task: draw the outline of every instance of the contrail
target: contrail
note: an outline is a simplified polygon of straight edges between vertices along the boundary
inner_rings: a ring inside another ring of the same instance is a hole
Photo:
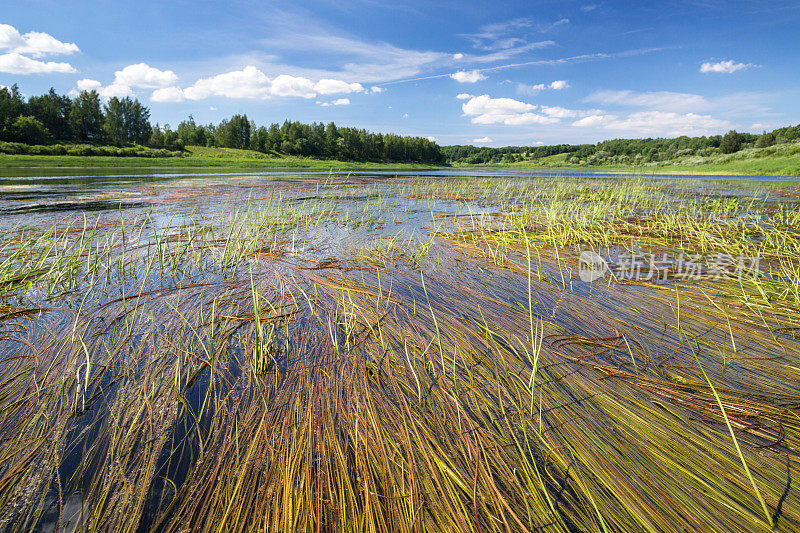
[[[631,57],[673,48],[676,47],[653,47],[649,48],[637,49],[614,53],[603,53],[585,54],[558,59],[540,60],[514,63],[492,67],[472,69],[473,71],[482,72],[487,72],[520,67],[524,66],[543,65],[553,65],[576,62],[590,61],[623,57]],[[377,86],[383,86],[417,81],[449,77],[454,73],[439,74],[398,80],[373,84]]]

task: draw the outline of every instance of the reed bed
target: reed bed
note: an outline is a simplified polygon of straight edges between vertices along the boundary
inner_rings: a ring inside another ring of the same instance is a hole
[[[235,531],[767,531],[800,529],[800,494],[795,487],[800,446],[800,369],[797,211],[789,190],[752,185],[729,194],[725,184],[581,180],[437,180],[424,177],[370,185],[347,179],[235,191],[233,199],[166,213],[103,213],[103,217],[63,220],[47,228],[20,226],[9,230],[0,244],[0,503],[6,530]],[[760,269],[735,278],[684,280],[669,272],[661,283],[607,278],[586,284],[577,277],[579,251],[640,248],[656,252],[758,254]]]

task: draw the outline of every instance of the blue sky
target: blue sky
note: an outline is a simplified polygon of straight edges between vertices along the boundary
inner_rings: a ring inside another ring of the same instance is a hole
[[[713,0],[641,2],[619,1],[429,1],[396,3],[376,0],[323,0],[311,2],[209,1],[76,2],[59,0],[0,1],[0,85],[18,84],[24,95],[37,95],[52,86],[64,93],[86,88],[98,89],[103,97],[133,95],[150,107],[152,121],[175,125],[190,114],[203,123],[244,112],[257,123],[329,121],[379,131],[432,137],[442,144],[483,144],[491,146],[591,142],[609,138],[716,134],[732,128],[754,132],[800,122],[800,1]]]

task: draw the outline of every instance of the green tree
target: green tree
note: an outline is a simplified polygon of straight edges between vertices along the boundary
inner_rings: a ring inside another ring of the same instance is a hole
[[[72,138],[72,132],[69,120],[71,101],[67,96],[57,94],[55,90],[51,88],[48,93],[40,96],[33,96],[28,99],[28,114],[42,123],[49,131],[52,136],[58,140],[64,140]]]
[[[16,84],[9,87],[0,87],[0,140],[13,140],[13,133],[11,127],[14,122],[18,117],[23,115],[25,110],[25,103],[20,92]]]
[[[101,109],[99,96],[96,90],[90,91],[83,91],[72,101],[69,118],[75,136],[78,140],[96,142],[102,138],[103,132],[104,116]]]
[[[731,130],[724,135],[720,144],[719,148],[722,153],[727,154],[735,153],[741,149],[741,141],[740,136],[735,130]]]
[[[150,114],[149,109],[136,100],[126,97],[122,99],[111,97],[105,107],[105,119],[104,130],[108,139],[115,144],[123,144],[131,142],[145,144],[153,132],[149,120]]]
[[[151,134],[148,140],[148,145],[152,147],[163,148],[165,144],[164,134],[161,128],[157,122],[156,124],[152,129]]]
[[[178,137],[184,146],[206,144],[197,141],[197,124],[195,124],[193,115],[189,115],[189,119],[178,124]]]
[[[250,143],[251,124],[246,115],[235,115],[229,120],[223,120],[216,129],[216,141],[218,146],[230,148],[247,149]]]
[[[15,141],[31,144],[42,144],[50,140],[50,133],[46,127],[40,121],[33,117],[29,116],[20,116],[15,119],[11,126],[12,135]]]
[[[771,146],[776,143],[776,135],[772,132],[764,132],[758,139],[755,144],[756,148],[763,148]]]

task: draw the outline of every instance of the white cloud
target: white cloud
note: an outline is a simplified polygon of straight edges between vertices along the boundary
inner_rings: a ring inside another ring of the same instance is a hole
[[[592,111],[572,110],[557,106],[539,106],[540,112],[550,117],[559,118],[570,118],[592,114],[597,111]]]
[[[570,86],[566,80],[556,80],[548,84],[542,83],[531,85],[521,84],[523,83],[517,84],[517,89],[520,94],[534,95],[541,91],[548,89],[555,90],[562,90]]]
[[[431,142],[438,142],[438,139],[434,136],[427,136],[426,139]]]
[[[462,53],[456,53],[454,54],[453,54],[452,58],[457,61],[462,59],[464,58],[464,54]]]
[[[349,98],[341,98],[335,100],[331,102],[316,102],[323,107],[334,106],[341,106],[350,105],[350,101]]]
[[[728,61],[710,62],[703,62],[700,68],[700,72],[705,73],[732,73],[736,71],[759,66],[749,63],[738,63],[732,60],[726,60]]]
[[[157,89],[173,85],[178,81],[178,77],[173,71],[169,70],[163,71],[150,66],[145,63],[139,63],[126,66],[121,70],[115,72],[114,85],[132,87]]]
[[[322,95],[342,93],[364,92],[364,89],[360,83],[348,83],[342,80],[330,79],[320,79],[314,86],[315,91]]]
[[[81,51],[75,43],[66,43],[58,40],[46,33],[32,31],[25,34],[21,35],[17,29],[7,24],[0,24],[0,50],[6,50],[10,52],[29,55],[35,58],[39,58],[49,55],[67,55]]]
[[[518,92],[522,94],[535,94],[547,88],[547,86],[543,83],[531,85],[521,84],[521,83],[517,85]]]
[[[206,78],[201,78],[191,86],[183,90],[184,97],[191,100],[199,100],[214,96],[219,96],[231,98],[265,98],[269,97],[270,81],[266,75],[254,66],[248,66],[239,71],[233,71]]]
[[[269,90],[270,94],[278,96],[287,96],[307,98],[312,98],[317,95],[314,84],[310,79],[303,77],[299,77],[283,74],[278,76],[273,80]]]
[[[154,98],[171,98],[163,101],[179,101],[180,93],[185,99],[198,100],[214,96],[233,98],[267,98],[271,96],[288,97],[313,98],[319,95],[346,94],[366,91],[360,83],[328,78],[324,78],[315,82],[306,77],[283,74],[271,79],[259,69],[252,65],[238,71],[233,71],[206,78],[201,78],[191,86],[184,89],[168,87],[164,92],[154,91]],[[372,87],[371,92],[382,92],[380,87]]]
[[[537,106],[509,98],[492,98],[488,95],[484,94],[479,96],[473,97],[461,106],[466,115],[471,116],[488,114],[497,115],[503,115],[516,114],[535,110]]]
[[[174,103],[184,101],[185,99],[183,90],[178,87],[171,86],[173,87],[168,87],[157,89],[153,92],[150,99],[154,102],[165,103]]]
[[[113,97],[122,98],[136,96],[130,86],[122,84],[113,83],[107,86],[101,87],[98,91],[100,96],[107,99]]]
[[[732,125],[729,121],[717,119],[710,116],[692,113],[680,113],[660,111],[642,111],[633,113],[623,117],[597,114],[575,121],[573,125],[579,127],[598,127],[608,130],[614,130],[631,134],[646,135],[650,136],[659,135],[675,136],[686,135],[699,135],[715,133],[728,128]]]
[[[79,91],[84,91],[99,90],[103,84],[97,80],[91,79],[85,78],[87,79],[82,79],[77,81],[77,87]]]
[[[591,115],[578,120],[573,122],[573,126],[580,127],[590,127],[597,126],[601,124],[606,120],[606,116],[597,114],[599,115]]]
[[[177,75],[171,70],[160,70],[143,63],[129,65],[120,70],[115,72],[114,80],[108,86],[102,86],[99,81],[91,79],[82,79],[77,82],[78,90],[97,90],[102,98],[123,97],[131,97],[135,96],[134,88],[157,89],[151,96],[151,100],[157,102],[176,102],[184,100],[185,96],[181,90],[173,85],[178,81]]]
[[[75,73],[78,71],[68,63],[60,62],[48,62],[40,61],[26,57],[16,52],[12,52],[6,54],[0,55],[0,72],[23,75],[30,74],[65,73]]]
[[[459,93],[456,97],[457,99],[462,100],[473,98],[474,96],[468,93]]]
[[[531,144],[533,146],[543,146],[545,143],[542,141],[532,141]]]
[[[369,90],[373,93],[381,93],[385,91],[385,89],[381,87],[377,86],[372,86]]]
[[[402,118],[406,119],[410,116],[409,115],[408,113],[404,113],[402,116]]]
[[[460,83],[475,83],[482,80],[486,79],[486,76],[477,70],[468,71],[459,71],[454,73],[450,75],[450,77]]]
[[[472,97],[461,106],[465,115],[471,117],[471,122],[478,124],[492,124],[521,125],[538,123],[545,124],[559,122],[558,118],[532,112],[539,106],[508,98],[492,98],[488,95],[484,95]]]
[[[489,143],[493,142],[493,140],[487,136],[480,138],[476,138],[471,142],[478,143]]]

